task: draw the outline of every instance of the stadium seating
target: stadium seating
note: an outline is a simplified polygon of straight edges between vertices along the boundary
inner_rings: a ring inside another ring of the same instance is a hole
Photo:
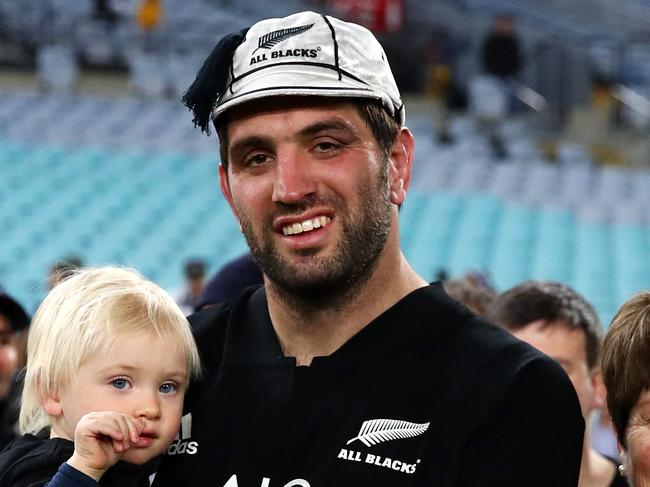
[[[43,296],[49,266],[58,259],[73,254],[81,256],[86,264],[118,263],[135,267],[168,289],[181,283],[183,262],[190,257],[203,257],[211,271],[246,249],[245,243],[218,188],[216,141],[192,127],[191,114],[175,102],[68,95],[45,95],[34,92],[0,92],[0,170],[4,178],[0,190],[0,230],[4,238],[0,252],[0,282],[32,310]],[[442,268],[455,277],[470,271],[485,272],[500,291],[527,279],[555,279],[574,286],[595,304],[606,323],[620,304],[636,291],[650,287],[650,172],[596,167],[578,145],[561,147],[556,164],[540,159],[522,127],[511,121],[502,130],[510,156],[501,162],[491,159],[488,147],[470,118],[458,118],[450,129],[458,143],[441,146],[432,135],[431,122],[415,112],[407,121],[416,134],[416,157],[411,189],[401,215],[402,242],[406,255],[420,274],[431,281]]]

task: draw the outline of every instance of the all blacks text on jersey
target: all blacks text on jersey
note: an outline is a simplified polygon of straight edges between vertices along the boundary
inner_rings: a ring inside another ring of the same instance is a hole
[[[277,486],[271,483],[271,479],[264,477],[261,481],[260,487],[311,487],[309,483],[303,479],[295,479],[290,481],[282,486]],[[238,482],[237,475],[232,475],[223,487],[258,487],[257,485],[253,486],[243,485],[240,486]]]

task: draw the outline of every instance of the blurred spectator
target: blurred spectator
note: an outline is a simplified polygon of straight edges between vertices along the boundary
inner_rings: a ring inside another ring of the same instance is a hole
[[[95,10],[94,14],[96,19],[104,21],[110,24],[117,22],[120,18],[119,14],[113,10],[110,0],[95,0]]]
[[[137,18],[138,24],[143,31],[148,32],[157,29],[162,22],[163,12],[163,6],[160,0],[142,0],[137,12]]]
[[[203,260],[197,259],[192,259],[185,262],[184,273],[185,283],[183,287],[176,290],[170,291],[170,293],[183,312],[187,315],[193,313],[203,293],[205,286],[205,264]]]
[[[608,389],[607,403],[622,452],[621,457],[624,464],[619,468],[632,487],[641,487],[650,485],[650,429],[649,425],[650,405],[650,292],[644,292],[633,297],[622,306],[613,319],[604,342],[602,358],[602,370],[604,382]]]
[[[592,412],[602,408],[605,400],[605,392],[598,364],[601,342],[601,325],[595,310],[582,296],[563,284],[547,281],[530,281],[513,288],[498,296],[485,314],[489,320],[507,329],[515,336],[534,346],[558,362],[565,370],[575,387],[586,424]],[[585,428],[579,487],[625,487],[625,481],[620,475],[613,460],[605,458],[591,447],[589,428]]]
[[[20,387],[17,373],[25,364],[25,347],[27,332],[30,320],[22,306],[0,288],[0,450],[18,435],[15,428],[18,419]]]
[[[53,289],[57,284],[68,277],[77,269],[83,267],[83,262],[80,257],[73,255],[64,258],[57,261],[51,266],[48,278],[48,286],[49,290]]]
[[[449,275],[448,271],[444,268],[441,267],[436,270],[434,276],[434,281],[445,281],[449,279]]]
[[[473,312],[480,316],[484,315],[496,296],[495,292],[490,286],[483,282],[478,281],[470,276],[466,276],[462,278],[453,279],[443,282],[445,290],[449,296],[463,304]]]
[[[466,108],[467,99],[457,80],[457,60],[461,51],[467,46],[462,42],[445,26],[439,26],[434,28],[422,47],[422,59],[428,67],[426,94],[438,107],[434,121],[437,138],[442,143],[452,143],[453,139],[449,131],[449,114],[450,110]]]
[[[481,127],[491,146],[493,154],[498,160],[507,157],[507,152],[499,131],[501,122],[509,114],[515,98],[510,94],[515,90],[515,81],[519,74],[522,64],[522,57],[514,25],[514,17],[507,14],[502,14],[495,17],[492,29],[483,44],[481,51],[481,64],[483,76],[479,76],[470,83],[472,109],[479,121]]]
[[[161,0],[142,0],[137,11],[137,22],[144,35],[144,49],[148,51],[156,51],[158,47],[158,41],[157,37],[163,20],[164,10]]]
[[[246,287],[258,284],[263,284],[263,278],[261,272],[255,263],[250,253],[247,253],[234,259],[222,266],[216,274],[209,280],[201,297],[196,307],[196,311],[206,307],[218,305],[235,297],[240,290]]]
[[[516,34],[513,15],[507,14],[500,14],[495,17],[492,30],[484,41],[481,52],[481,65],[484,73],[491,76],[504,80],[510,78],[517,78],[522,66],[522,58],[520,50],[519,41]]]

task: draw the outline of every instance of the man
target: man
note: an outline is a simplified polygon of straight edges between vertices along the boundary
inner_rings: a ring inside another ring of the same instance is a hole
[[[51,290],[62,281],[69,277],[77,270],[84,266],[81,258],[75,255],[71,255],[62,259],[58,260],[52,264],[49,271],[48,278],[48,289]]]
[[[171,444],[154,482],[158,486],[262,487],[417,486],[575,486],[577,479],[583,424],[574,390],[559,366],[497,327],[481,322],[446,296],[440,284],[430,286],[412,270],[400,250],[398,215],[410,183],[414,137],[404,125],[404,107],[384,53],[374,36],[362,27],[308,11],[283,18],[260,21],[244,33],[222,39],[206,62],[184,99],[203,129],[214,123],[221,142],[221,188],[264,275],[265,286],[244,291],[227,305],[208,309],[191,317],[206,369],[203,382],[191,389],[177,442]],[[560,419],[544,420],[550,410]],[[547,468],[536,468],[541,457]]]
[[[183,287],[170,291],[170,293],[183,312],[187,315],[191,314],[195,309],[201,298],[205,289],[205,264],[203,260],[199,259],[189,259],[184,266],[184,277],[185,281]]]
[[[20,304],[0,287],[0,450],[17,436],[16,424],[18,417],[20,386],[15,373],[25,365],[26,337],[30,319]]]
[[[468,274],[463,277],[445,280],[443,283],[445,291],[449,296],[464,305],[478,316],[483,316],[492,302],[496,297],[496,293],[482,275],[478,274]]]
[[[509,14],[500,14],[495,17],[492,30],[485,40],[482,47],[481,54],[481,60],[482,68],[485,73],[496,77],[500,79],[517,78],[522,65],[522,56],[520,50],[518,38],[515,29],[514,17]]]
[[[499,296],[492,304],[487,313],[488,319],[503,326],[515,336],[529,343],[555,360],[565,369],[576,390],[584,419],[587,423],[591,413],[603,407],[605,395],[598,363],[601,344],[601,325],[595,310],[582,296],[563,284],[546,281],[531,281],[515,287]],[[605,458],[592,448],[588,428],[584,437],[579,487],[623,487],[627,485],[619,473],[614,462]]]
[[[251,254],[248,252],[229,261],[225,264],[209,279],[197,304],[195,309],[200,310],[205,307],[218,306],[233,299],[242,289],[250,286],[263,284],[263,277],[261,272],[255,263]]]

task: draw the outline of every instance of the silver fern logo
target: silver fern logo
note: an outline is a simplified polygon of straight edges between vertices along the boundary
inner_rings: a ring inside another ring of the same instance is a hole
[[[348,445],[358,440],[365,444],[368,447],[384,442],[394,440],[414,437],[422,434],[427,431],[430,423],[415,423],[404,421],[388,419],[374,419],[365,421],[362,425],[358,435],[347,442]]]
[[[253,52],[254,55],[259,49],[270,49],[282,41],[300,34],[312,28],[314,24],[313,23],[297,27],[277,30],[260,37],[258,41],[258,47]]]

